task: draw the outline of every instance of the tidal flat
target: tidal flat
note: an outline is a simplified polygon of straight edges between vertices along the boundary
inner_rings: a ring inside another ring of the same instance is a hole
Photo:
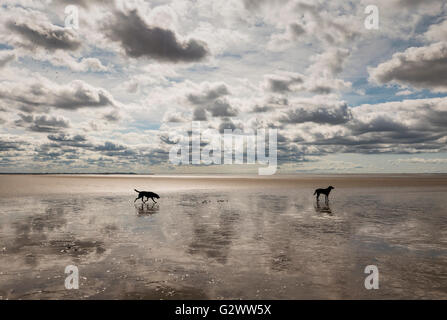
[[[239,176],[117,176],[85,175],[0,175],[0,299],[360,299],[447,299],[447,175],[310,175],[261,177]],[[365,290],[365,268],[368,264],[378,266],[380,286],[378,290]],[[79,268],[79,289],[67,290],[64,285],[67,275],[63,272],[68,264]],[[161,196],[157,203],[134,201],[136,194],[133,189],[155,191]],[[334,185],[329,203],[315,201],[314,189]]]

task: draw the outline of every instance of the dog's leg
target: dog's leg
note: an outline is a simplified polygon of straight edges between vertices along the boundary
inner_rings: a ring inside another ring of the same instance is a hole
[[[151,198],[154,203],[158,203],[154,200],[151,196]]]
[[[139,198],[138,196],[134,201],[134,204]]]

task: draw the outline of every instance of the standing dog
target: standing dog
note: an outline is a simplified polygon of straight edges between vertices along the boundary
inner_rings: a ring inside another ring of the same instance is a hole
[[[317,195],[317,201],[319,201],[319,198],[320,194],[324,194],[326,198],[326,202],[328,202],[329,198],[329,195],[332,189],[334,189],[334,187],[330,186],[328,188],[324,189],[316,189],[313,195]]]
[[[161,197],[155,193],[147,191],[139,191],[135,189],[134,190],[138,193],[138,197],[134,200],[134,202],[141,198],[143,203],[147,203],[145,202],[149,200],[150,197],[152,199],[155,204],[157,202],[153,199],[155,198],[159,199]],[[146,199],[148,200],[144,201],[144,197],[148,198]]]

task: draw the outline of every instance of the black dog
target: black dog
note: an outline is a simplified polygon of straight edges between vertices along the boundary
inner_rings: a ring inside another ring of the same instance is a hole
[[[316,193],[317,197],[317,201],[319,201],[319,198],[320,194],[324,194],[326,198],[326,203],[329,199],[329,195],[332,189],[334,189],[334,187],[330,186],[328,188],[324,189],[316,189],[314,193],[314,196]]]
[[[159,199],[161,197],[155,193],[147,191],[139,191],[135,189],[134,189],[137,193],[138,191],[138,196],[134,201],[134,202],[139,199],[141,198],[143,203],[147,203],[145,202],[149,200],[150,197],[152,199],[155,204],[157,202],[153,199],[155,198]],[[144,201],[144,197],[148,198],[146,199],[148,200]]]

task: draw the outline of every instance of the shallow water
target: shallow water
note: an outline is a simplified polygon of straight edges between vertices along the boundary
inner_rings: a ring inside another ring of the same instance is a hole
[[[264,179],[247,188],[238,183],[228,186],[228,180],[219,187],[219,179],[214,179],[211,186],[191,181],[182,181],[182,188],[165,188],[157,204],[134,202],[135,193],[127,189],[128,180],[123,182],[126,191],[118,189],[107,193],[107,179],[94,183],[96,193],[78,192],[31,193],[18,197],[15,192],[0,197],[0,295],[2,299],[113,299],[117,298],[146,299],[303,299],[312,298],[333,299],[364,298],[368,299],[447,298],[447,186],[438,183],[418,185],[414,177],[409,187],[378,186],[368,187],[366,183],[338,183],[327,206],[322,200],[317,207],[312,194],[313,188],[299,181],[285,187]],[[80,290],[67,290],[64,286],[65,277],[64,270],[67,265],[77,265],[80,275]],[[380,290],[365,290],[366,265],[376,265],[379,270]]]

